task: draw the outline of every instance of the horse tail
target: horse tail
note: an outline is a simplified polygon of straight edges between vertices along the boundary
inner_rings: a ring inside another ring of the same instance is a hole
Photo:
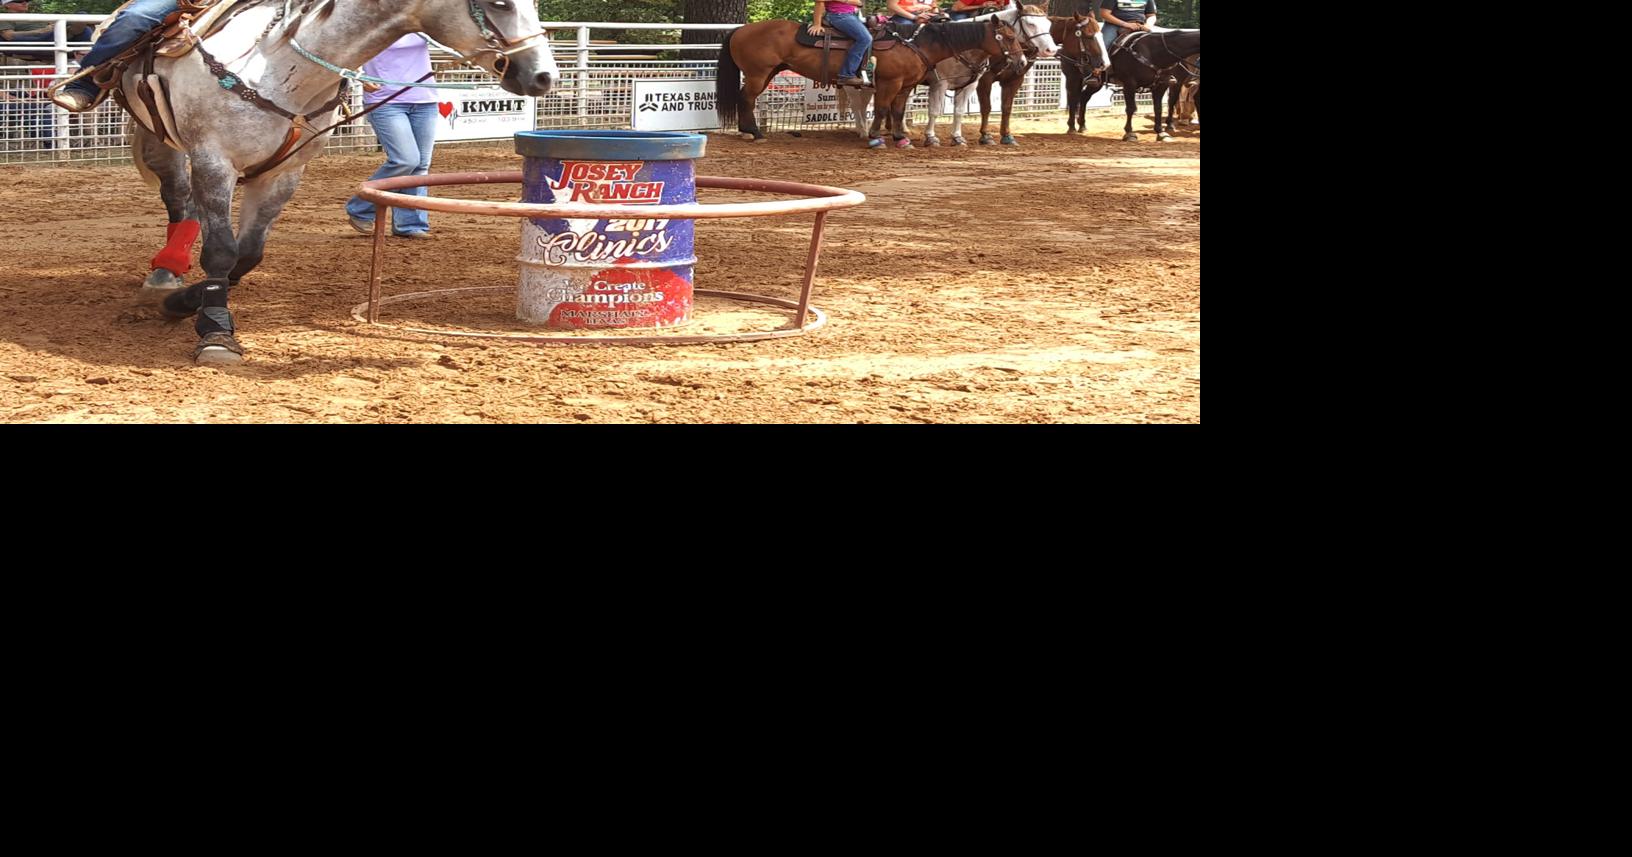
[[[138,128],[133,119],[127,122],[126,133],[131,138],[132,156],[136,168],[144,183],[150,187],[158,188],[162,185],[159,178],[146,163],[145,155],[146,147],[152,142],[149,137],[142,129]]]
[[[732,56],[730,41],[736,30],[727,31],[723,37],[718,63],[716,85],[716,98],[717,112],[722,126],[734,126],[737,122],[741,92],[740,70]]]

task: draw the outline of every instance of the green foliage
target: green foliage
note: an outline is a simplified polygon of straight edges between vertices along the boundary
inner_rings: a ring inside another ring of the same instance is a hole
[[[105,14],[111,12],[121,4],[124,0],[32,0],[32,11],[43,14]]]

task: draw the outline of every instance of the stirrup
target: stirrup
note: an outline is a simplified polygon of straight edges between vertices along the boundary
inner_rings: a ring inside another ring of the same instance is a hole
[[[98,68],[94,66],[82,70],[71,76],[55,83],[46,90],[46,95],[51,102],[69,112],[76,113],[84,113],[95,109],[105,98],[107,90],[103,89],[94,96],[83,106],[71,100],[66,90],[67,86],[85,77],[95,74]]]

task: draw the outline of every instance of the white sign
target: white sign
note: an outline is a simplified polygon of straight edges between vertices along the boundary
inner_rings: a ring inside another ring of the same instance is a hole
[[[716,109],[715,81],[684,81],[642,80],[636,79],[634,89],[631,123],[634,130],[647,131],[701,130],[718,128],[720,124]]]
[[[1112,106],[1111,91],[1108,86],[1103,86],[1088,99],[1086,107],[1091,108]],[[1068,109],[1067,88],[1065,80],[1062,76],[1059,105],[1059,109]]]
[[[502,139],[512,137],[516,132],[535,130],[536,99],[513,94],[495,86],[473,90],[438,90],[439,97],[445,98],[436,104],[438,112],[435,141]]]
[[[837,87],[822,88],[813,81],[804,79],[804,124],[811,124],[837,122],[854,122],[854,112],[849,110],[839,112],[837,102]]]

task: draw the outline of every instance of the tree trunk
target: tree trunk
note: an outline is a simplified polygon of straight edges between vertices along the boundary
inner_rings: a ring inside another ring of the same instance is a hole
[[[747,9],[747,0],[683,0],[683,22],[688,23],[722,23],[741,24],[746,23]],[[681,44],[714,44],[719,42],[727,30],[709,30],[699,31],[687,30],[682,32]],[[682,51],[682,58],[689,60],[715,60],[718,55],[718,51]]]

